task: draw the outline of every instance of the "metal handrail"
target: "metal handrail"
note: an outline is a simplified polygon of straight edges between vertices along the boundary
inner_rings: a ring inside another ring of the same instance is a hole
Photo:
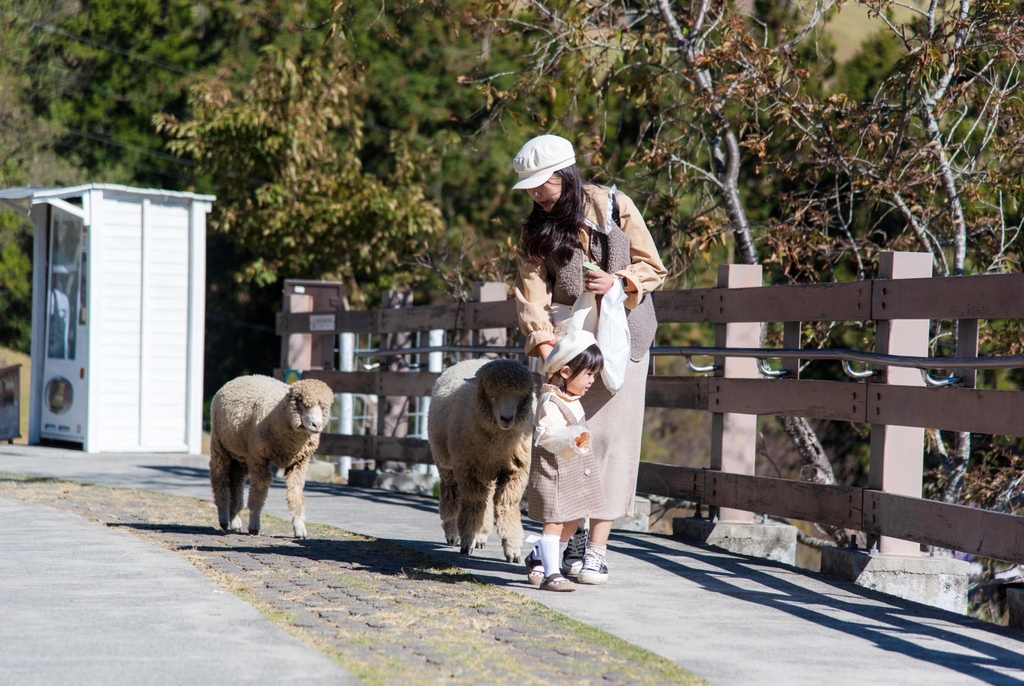
[[[859,380],[871,378],[880,374],[880,370],[876,369],[868,369],[860,371],[853,370],[850,366],[850,361],[844,359],[841,363],[845,374],[851,378]]]
[[[776,370],[771,369],[767,361],[769,358],[758,358],[757,360],[759,369],[762,375],[768,378],[781,378],[789,375],[790,371],[786,369]]]
[[[988,357],[926,357],[893,355],[844,349],[724,348],[700,347],[654,347],[649,350],[652,356],[715,357],[729,357],[763,359],[793,359],[856,362],[869,365],[902,367],[926,370],[963,368],[984,369],[1001,369],[1024,368],[1024,356]],[[445,345],[441,346],[360,351],[355,353],[356,358],[373,358],[424,354],[436,352],[470,353],[475,352],[501,354],[524,355],[522,347],[506,346],[479,346]]]
[[[513,354],[524,355],[525,353],[522,347],[481,346],[442,345],[438,346],[413,348],[385,349],[358,351],[354,353],[355,357],[360,358],[391,357],[396,356],[425,354],[437,352],[452,352],[459,353],[478,352],[500,354]]]
[[[1024,356],[990,357],[925,357],[892,355],[843,349],[800,349],[662,347],[651,349],[651,354],[658,356],[671,355],[713,357],[731,357],[765,359],[789,359],[822,360],[857,362],[870,365],[904,367],[926,370],[959,368],[994,369],[1024,368]]]

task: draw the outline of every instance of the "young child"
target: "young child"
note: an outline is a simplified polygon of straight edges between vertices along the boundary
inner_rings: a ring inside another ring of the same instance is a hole
[[[567,544],[566,539],[575,532],[579,520],[601,507],[601,487],[580,398],[587,392],[602,369],[604,361],[593,334],[586,331],[574,331],[558,341],[545,362],[544,371],[547,378],[539,397],[529,482],[529,518],[543,523],[542,536],[536,549],[526,557],[529,581],[544,591],[575,591],[576,585],[559,572],[559,557]]]

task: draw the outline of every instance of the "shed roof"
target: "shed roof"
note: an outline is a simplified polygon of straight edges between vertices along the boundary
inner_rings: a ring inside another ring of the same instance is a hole
[[[57,188],[37,186],[4,189],[0,190],[0,203],[21,211],[28,211],[31,205],[51,199],[62,199],[81,196],[86,192],[92,190],[99,190],[153,197],[160,197],[179,198],[212,203],[217,198],[214,196],[181,191],[147,188],[138,188],[115,184],[94,183],[70,187]]]

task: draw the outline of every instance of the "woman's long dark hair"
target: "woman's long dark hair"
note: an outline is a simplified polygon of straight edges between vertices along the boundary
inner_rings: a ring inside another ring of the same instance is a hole
[[[548,214],[537,202],[525,222],[519,247],[526,256],[542,263],[550,254],[558,265],[564,265],[570,261],[575,250],[582,248],[579,236],[580,228],[583,224],[586,216],[586,196],[583,189],[583,183],[576,164],[553,173],[562,179],[562,195]]]

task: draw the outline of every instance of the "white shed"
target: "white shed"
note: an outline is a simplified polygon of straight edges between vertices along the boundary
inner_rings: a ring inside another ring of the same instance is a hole
[[[28,212],[35,227],[33,286],[32,355],[29,443],[50,439],[80,443],[86,452],[201,452],[202,426],[205,296],[206,218],[212,207],[214,196],[103,184],[93,184],[67,188],[25,188],[0,190],[0,203]]]

